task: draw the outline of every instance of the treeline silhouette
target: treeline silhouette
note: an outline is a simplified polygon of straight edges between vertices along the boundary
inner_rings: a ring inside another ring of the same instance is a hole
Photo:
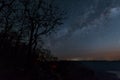
[[[17,45],[15,38],[17,36],[12,35],[16,33],[10,33],[5,35],[5,34],[0,33],[0,54],[1,52],[0,57],[0,64],[1,62],[0,68],[0,72],[1,70],[0,74],[3,79],[3,75],[5,78],[5,80],[9,78],[10,79],[14,79],[15,77],[15,80],[17,79],[17,80],[21,77],[23,77],[23,80],[26,76],[27,77],[31,78],[27,80],[36,80],[34,79],[38,80],[40,77],[40,80],[43,79],[43,80],[47,80],[47,77],[46,76],[53,74],[49,72],[51,72],[51,71],[49,63],[45,62],[48,61],[56,61],[57,59],[57,58],[51,55],[49,50],[45,49],[36,49],[34,53],[33,51],[31,55],[30,56],[28,52],[27,53],[28,48],[28,44],[27,46],[25,42],[19,42]],[[38,69],[42,69],[41,71]],[[46,73],[43,72],[46,71]],[[11,75],[12,74],[14,75]],[[44,76],[41,76],[42,75]]]
[[[52,73],[50,70],[50,66],[47,64],[42,62],[50,61],[53,61],[57,59],[57,58],[52,55],[51,56],[50,50],[43,48],[45,41],[43,41],[43,37],[50,35],[52,32],[56,31],[57,27],[62,24],[62,20],[64,19],[64,12],[59,9],[52,0],[7,0],[0,0],[0,79],[3,80],[11,80],[9,79],[16,80],[22,80],[20,79],[27,80],[39,80],[37,79],[43,80],[50,80],[50,78],[48,79],[48,74],[51,75]]]

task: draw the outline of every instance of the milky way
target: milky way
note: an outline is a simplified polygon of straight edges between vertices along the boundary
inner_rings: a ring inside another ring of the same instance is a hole
[[[74,57],[72,58],[78,57],[85,58],[92,54],[90,53],[86,53],[86,51],[89,51],[99,49],[106,49],[120,47],[120,1],[118,0],[68,0],[57,0],[56,2],[58,3],[60,7],[64,9],[67,13],[68,19],[65,20],[63,26],[62,24],[60,31],[59,29],[58,33],[49,38],[48,39],[49,47],[54,55],[58,56],[60,58],[65,58]],[[95,53],[98,54],[102,56],[104,56],[100,53]]]

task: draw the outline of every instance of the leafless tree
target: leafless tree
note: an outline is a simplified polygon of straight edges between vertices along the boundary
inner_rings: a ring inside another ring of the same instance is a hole
[[[0,24],[1,32],[2,30],[5,34],[9,32],[17,32],[18,35],[16,39],[16,45],[21,40],[25,42],[28,46],[28,53],[30,54],[36,50],[38,43],[42,42],[41,37],[48,34],[54,30],[56,30],[57,27],[62,24],[62,20],[64,19],[63,14],[64,16],[64,12],[60,10],[56,5],[55,7],[54,0],[1,0],[0,3]]]
[[[34,73],[34,71],[37,75],[37,70],[34,66],[34,62],[33,61],[37,60],[38,57],[42,57],[38,54],[41,53],[45,54],[47,56],[42,55],[43,58],[51,58],[52,56],[48,55],[49,51],[45,49],[42,48],[44,42],[42,39],[45,35],[49,35],[50,33],[55,31],[58,27],[58,26],[62,24],[62,20],[64,19],[64,12],[61,10],[56,6],[55,5],[54,0],[0,0],[0,54],[0,59],[2,58],[3,63],[7,64],[7,63],[14,67],[14,69],[20,67],[20,69],[27,66],[26,70],[31,71],[32,68],[34,70],[30,73]],[[31,69],[27,69],[28,67],[32,67]],[[39,50],[41,51],[37,52],[38,48]],[[37,54],[37,59],[36,57]],[[39,49],[40,47],[41,49]],[[35,80],[34,78],[33,80]]]

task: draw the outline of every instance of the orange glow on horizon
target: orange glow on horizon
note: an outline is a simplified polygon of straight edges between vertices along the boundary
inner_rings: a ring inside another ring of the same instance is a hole
[[[63,60],[70,60],[74,61],[85,60],[104,60],[111,61],[116,60],[120,60],[120,50],[113,50],[109,49],[111,50],[102,51],[88,52],[89,53],[85,52],[87,53],[79,56],[70,56],[70,55],[66,57],[63,58]],[[86,54],[87,54],[87,55],[86,56]]]

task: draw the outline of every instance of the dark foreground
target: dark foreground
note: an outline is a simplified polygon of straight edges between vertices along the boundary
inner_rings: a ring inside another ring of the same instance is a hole
[[[117,74],[116,76],[115,71],[118,71],[118,73],[120,69],[119,65],[120,66],[120,64],[119,64],[120,62],[112,62],[98,61],[93,62],[91,61],[86,61],[88,62],[82,61],[84,62],[76,61],[67,61],[69,62],[65,61],[60,61],[62,62],[58,62],[57,67],[57,71],[59,74],[61,79],[59,80],[120,80],[119,77],[120,74]]]
[[[103,62],[99,61],[94,62],[92,61],[93,62],[87,61],[89,62],[72,61],[59,61],[57,62],[48,62],[40,63],[39,67],[37,66],[36,68],[37,74],[32,74],[28,73],[26,75],[26,71],[25,73],[24,69],[20,71],[16,72],[12,71],[12,69],[11,68],[7,70],[3,70],[6,68],[1,69],[0,72],[0,80],[120,80],[119,78],[120,64],[119,64],[120,62],[109,62],[101,61]],[[32,76],[34,75],[34,79],[32,79],[33,77],[31,79],[31,75]]]

